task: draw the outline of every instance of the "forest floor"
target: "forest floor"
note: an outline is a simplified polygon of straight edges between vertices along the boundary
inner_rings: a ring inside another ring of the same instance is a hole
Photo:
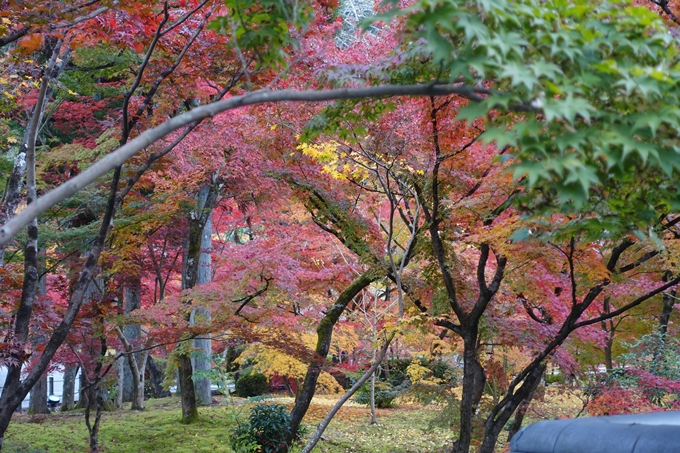
[[[135,413],[125,409],[103,414],[99,439],[102,452],[131,453],[147,452],[208,453],[231,452],[229,434],[239,421],[246,421],[251,405],[247,400],[234,398],[232,402],[218,396],[212,406],[199,408],[200,422],[190,425],[179,424],[181,411],[179,397],[147,400],[147,410]],[[327,429],[315,450],[321,453],[388,453],[443,452],[450,446],[455,433],[444,425],[445,413],[442,407],[428,406],[402,401],[394,408],[377,410],[378,425],[370,425],[370,410],[365,406],[350,402],[341,409]],[[8,430],[3,447],[3,453],[88,452],[88,437],[82,409],[68,412],[43,415],[16,414]],[[567,392],[548,387],[545,398],[533,404],[527,416],[529,422],[547,418],[574,416],[580,409],[580,400]],[[305,420],[309,437],[312,431],[334,403],[337,398],[320,396],[315,398]],[[292,408],[292,398],[275,395],[264,402],[283,404]]]

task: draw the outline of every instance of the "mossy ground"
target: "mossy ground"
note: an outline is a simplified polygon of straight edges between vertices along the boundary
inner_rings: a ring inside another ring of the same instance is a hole
[[[123,410],[103,414],[100,432],[100,443],[103,452],[130,453],[151,452],[198,453],[231,452],[228,435],[237,422],[237,417],[247,419],[249,405],[246,401],[236,399],[234,406],[223,402],[199,409],[200,417],[197,423],[186,425],[180,423],[181,413],[179,398],[147,400],[147,409],[141,413]],[[368,408],[351,405],[342,409],[325,433],[324,439],[316,449],[320,452],[408,452],[437,451],[437,446],[443,446],[449,436],[442,430],[428,431],[430,417],[426,417],[426,412],[417,406],[403,406],[399,408],[378,411],[379,426],[371,426]],[[6,436],[3,453],[88,452],[88,436],[82,410],[48,415],[35,415],[19,414],[15,415]],[[330,407],[331,399],[316,399],[305,422],[311,427],[316,425]],[[277,398],[271,401],[291,406],[292,400],[287,398]]]
[[[133,412],[127,409],[104,413],[100,433],[101,452],[110,453],[170,452],[175,453],[210,453],[231,452],[229,434],[239,419],[246,421],[251,403],[237,397],[232,404],[219,398],[217,404],[199,409],[199,422],[190,425],[180,424],[181,412],[179,397],[146,401],[147,409],[142,412]],[[443,452],[449,449],[455,433],[448,429],[435,426],[440,413],[436,407],[402,403],[395,408],[378,410],[378,425],[370,425],[370,414],[367,407],[349,403],[337,415],[324,434],[315,451],[326,453],[388,453]],[[15,414],[6,436],[2,453],[88,452],[88,437],[82,410],[46,415]],[[527,415],[532,422],[543,417],[538,413],[544,411],[555,417],[555,406],[559,407],[562,417],[574,411],[575,403],[562,401],[551,395],[546,402],[540,403],[536,411]],[[335,401],[333,397],[316,397],[305,420],[310,432],[325,415]],[[292,407],[292,399],[281,397],[265,400]]]

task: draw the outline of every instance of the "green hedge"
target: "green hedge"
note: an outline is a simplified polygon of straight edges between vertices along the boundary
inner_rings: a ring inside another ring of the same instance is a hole
[[[264,374],[257,372],[251,372],[251,373],[240,377],[236,382],[234,391],[235,395],[245,398],[266,394],[268,389],[266,376]]]

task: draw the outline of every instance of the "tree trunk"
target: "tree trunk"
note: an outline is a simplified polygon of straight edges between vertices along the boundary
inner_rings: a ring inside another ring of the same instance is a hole
[[[607,373],[611,373],[613,368],[613,347],[615,331],[616,330],[612,329],[607,334],[604,351],[605,359],[605,366]]]
[[[14,214],[18,205],[21,200],[21,192],[23,185],[23,181],[26,168],[26,152],[22,149],[15,158],[12,172],[7,183],[7,188],[0,209],[0,224],[6,223]],[[4,257],[7,244],[2,244],[0,247],[0,268],[4,266]],[[29,131],[28,127],[25,132],[24,143],[26,143],[26,137]]]
[[[66,65],[66,60],[59,67],[55,66],[56,58],[48,67],[43,78],[44,89],[39,92],[39,97],[24,132],[23,145],[15,159],[13,169],[7,182],[7,190],[0,205],[0,225],[4,224],[13,216],[20,202],[24,176],[27,170],[29,151],[34,153],[38,130],[43,120],[45,110],[54,90],[49,83],[51,79],[59,76],[62,68]],[[7,244],[1,244],[0,249],[0,268],[4,267],[4,257]],[[62,44],[58,44],[53,50],[55,56],[59,53]],[[32,151],[28,149],[32,146]]]
[[[117,388],[116,401],[115,406],[120,409],[123,407],[124,398],[125,378],[125,372],[126,358],[122,356],[116,360],[116,369],[118,377],[117,382]]]
[[[50,413],[47,403],[48,392],[47,385],[47,376],[45,375],[32,387],[30,394],[29,407],[28,412],[31,414],[45,414]]]
[[[48,390],[48,377],[46,372],[32,388],[30,394],[29,407],[28,412],[32,414],[46,414],[51,413],[47,404]],[[40,274],[42,275],[38,282],[39,294],[45,295],[47,291],[46,288],[45,253],[44,249],[40,249],[39,253],[43,258],[38,264]],[[45,340],[44,336],[40,336],[33,339],[33,349],[37,349],[37,346],[44,342]]]
[[[520,405],[525,401],[530,401],[529,397],[536,389],[540,383],[546,368],[546,363],[541,363],[534,367],[527,375],[519,388],[512,394],[505,397],[501,404],[504,404],[502,408],[495,407],[499,411],[493,411],[491,415],[486,419],[483,442],[478,453],[494,453],[498,438],[502,430]]]
[[[310,405],[315,392],[316,384],[330,347],[333,328],[347,306],[357,294],[381,276],[371,269],[360,276],[354,281],[340,294],[335,303],[322,319],[317,328],[316,360],[309,365],[302,387],[298,390],[294,407],[291,412],[291,426],[286,440],[289,445],[297,437],[300,424]]]
[[[100,357],[95,366],[92,380],[88,379],[88,386],[85,393],[87,397],[87,401],[85,405],[85,422],[88,430],[89,438],[90,453],[99,453],[98,439],[102,410],[105,403],[105,398],[108,399],[108,392],[101,386],[102,372],[102,367],[103,363],[101,359],[105,357],[107,349],[106,341],[106,337],[100,337]],[[91,422],[90,417],[93,407],[95,410],[95,420],[93,425]],[[85,370],[83,370],[83,375],[85,375]]]
[[[186,255],[183,268],[182,289],[185,290],[194,288],[198,282],[203,237],[206,225],[210,218],[217,195],[217,174],[214,174],[212,184],[203,186],[198,195],[196,210],[191,212],[189,218],[189,235]],[[180,353],[179,358],[179,385],[181,389],[182,411],[182,422],[191,423],[198,419],[197,401],[194,383],[192,376],[193,372],[192,361],[190,351]]]
[[[163,381],[164,379],[163,374],[157,363],[155,361],[153,357],[149,356],[147,359],[146,366],[153,391],[153,397],[158,398],[168,397],[172,394],[167,390],[163,389]]]
[[[92,404],[87,404],[85,408],[85,415],[89,436],[89,443],[90,453],[99,453],[98,439],[103,403],[102,391],[98,391],[98,386],[94,386],[92,394],[96,397]],[[95,420],[94,424],[90,424],[90,417],[91,407],[95,407]]]
[[[377,345],[375,344],[377,339],[377,316],[376,312],[377,304],[377,293],[374,297],[373,313],[372,332],[372,362],[375,362],[376,358],[377,350]],[[371,420],[371,424],[373,425],[377,424],[375,401],[375,389],[376,373],[379,371],[376,369],[371,376],[370,402]]]
[[[63,387],[61,411],[65,411],[70,410],[74,408],[75,385],[75,381],[79,367],[75,366],[75,367],[68,366],[65,367]]]
[[[85,370],[81,370],[79,386],[79,399],[76,408],[81,409],[85,408],[88,402],[88,396],[87,392],[88,384],[87,378]]]
[[[477,325],[467,328],[464,334],[464,352],[463,356],[464,360],[463,385],[460,409],[459,439],[454,443],[453,453],[468,453],[472,437],[473,423],[477,407],[483,394],[486,379],[484,370],[479,361],[477,346]]]
[[[664,291],[662,299],[663,305],[662,312],[659,318],[659,324],[658,329],[660,334],[665,335],[667,332],[668,326],[672,312],[674,307],[677,290],[673,289],[669,293],[665,293]]]
[[[211,342],[209,334],[203,334],[200,339],[193,339],[193,348],[197,352],[192,359],[192,366],[195,373],[203,374],[203,377],[195,377],[194,380],[197,403],[200,405],[208,405],[212,403],[211,386],[211,379],[205,375],[211,369],[212,363],[211,359],[212,355]],[[196,283],[198,285],[209,283],[212,277],[212,265],[211,261],[212,241],[212,210],[210,210],[202,233],[201,242],[201,246]],[[191,313],[190,325],[201,323],[209,322],[211,315],[208,309],[198,308]]]
[[[83,378],[83,373],[81,373],[81,384],[80,399],[76,407],[79,409],[87,409],[88,405],[90,410],[96,410],[97,400],[101,398],[102,404],[102,410],[107,411],[111,411],[115,410],[115,404],[111,398],[107,389],[99,385],[91,385],[91,383],[87,381],[87,378]]]
[[[128,314],[135,310],[140,308],[141,304],[141,281],[138,275],[130,279],[125,286],[124,295],[124,313]],[[135,388],[135,378],[131,369],[129,360],[125,360],[123,368],[124,372],[123,387],[123,402],[130,402],[134,400],[136,392]],[[141,329],[139,325],[126,325],[123,329],[124,336],[133,346],[137,345],[141,338]],[[135,354],[138,361],[139,359],[139,354]]]
[[[31,389],[43,375],[56,349],[50,350],[48,345],[39,362],[22,383],[21,378],[21,371],[22,365],[29,357],[13,355],[17,364],[8,366],[8,373],[0,397],[0,449],[3,442],[5,433],[14,412]],[[27,205],[37,199],[36,185],[35,146],[38,132],[50,88],[50,81],[58,76],[61,68],[66,64],[67,56],[62,59],[62,67],[56,66],[61,47],[61,40],[54,48],[47,67],[43,75],[40,88],[34,109],[27,127],[28,131],[22,150],[25,154],[25,158],[27,186]],[[24,279],[21,298],[14,322],[13,333],[14,339],[22,343],[28,342],[29,326],[32,315],[33,303],[37,292],[38,272],[37,262],[38,244],[38,227],[36,218],[28,225],[26,245],[24,255]],[[4,246],[0,250],[4,262]],[[9,217],[4,217],[3,223],[7,221]]]
[[[526,398],[523,399],[518,408],[515,415],[513,422],[510,427],[508,435],[508,444],[510,442],[517,432],[521,429],[523,422],[525,416],[536,392],[536,390],[539,386],[541,381],[538,379]]]
[[[131,353],[128,361],[132,368],[133,384],[134,393],[131,406],[131,410],[144,410],[144,383],[145,367],[141,362],[145,360],[145,355],[138,364],[137,361]],[[132,367],[133,363],[135,367]]]
[[[197,403],[192,378],[193,372],[190,358],[188,354],[182,354],[178,356],[179,387],[181,388],[182,418],[182,423],[192,423],[198,420],[198,414]]]
[[[117,326],[116,330],[118,337],[122,343],[125,350],[125,356],[128,365],[131,371],[130,375],[132,380],[132,387],[131,410],[144,410],[144,381],[146,361],[148,354],[148,349],[138,353],[133,353],[134,349],[132,345],[125,336],[121,329]],[[150,346],[148,340],[146,346]]]
[[[301,452],[304,453],[310,453],[320,439],[324,431],[335,415],[349,398],[369,379],[369,376],[374,376],[380,364],[384,359],[390,344],[394,338],[396,331],[393,330],[387,337],[380,351],[369,369],[363,375],[337,402],[318,426],[311,439]]]

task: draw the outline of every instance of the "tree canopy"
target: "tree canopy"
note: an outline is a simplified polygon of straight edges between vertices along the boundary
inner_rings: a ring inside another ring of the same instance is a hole
[[[0,6],[0,39],[3,67],[0,77],[0,182],[4,187],[0,216],[0,327],[3,331],[0,362],[10,370],[0,398],[0,440],[21,400],[54,367],[80,367],[89,393],[86,416],[91,451],[97,451],[99,424],[112,374],[132,381],[134,408],[143,410],[145,370],[156,359],[167,359],[166,385],[179,376],[184,423],[196,421],[199,402],[210,403],[210,378],[224,387],[235,367],[261,374],[296,395],[281,448],[288,450],[316,392],[338,392],[345,372],[367,371],[348,387],[350,395],[371,379],[373,391],[384,359],[421,359],[400,371],[414,389],[437,388],[429,396],[456,412],[454,452],[493,452],[506,425],[514,435],[549,369],[583,377],[587,367],[602,364],[611,377],[610,396],[636,389],[653,408],[677,405],[677,377],[665,367],[643,365],[647,353],[657,365],[676,345],[672,316],[676,291],[680,153],[676,137],[680,119],[677,19],[667,2],[535,0],[383,2],[367,15],[352,2],[213,0],[167,2],[100,0],[68,5],[62,2],[9,2]],[[460,371],[460,398],[453,398],[453,371],[439,373],[437,365]],[[612,404],[605,396],[591,406],[604,413]],[[305,451],[314,447],[330,418],[320,425]],[[616,364],[625,378],[613,378]]]

